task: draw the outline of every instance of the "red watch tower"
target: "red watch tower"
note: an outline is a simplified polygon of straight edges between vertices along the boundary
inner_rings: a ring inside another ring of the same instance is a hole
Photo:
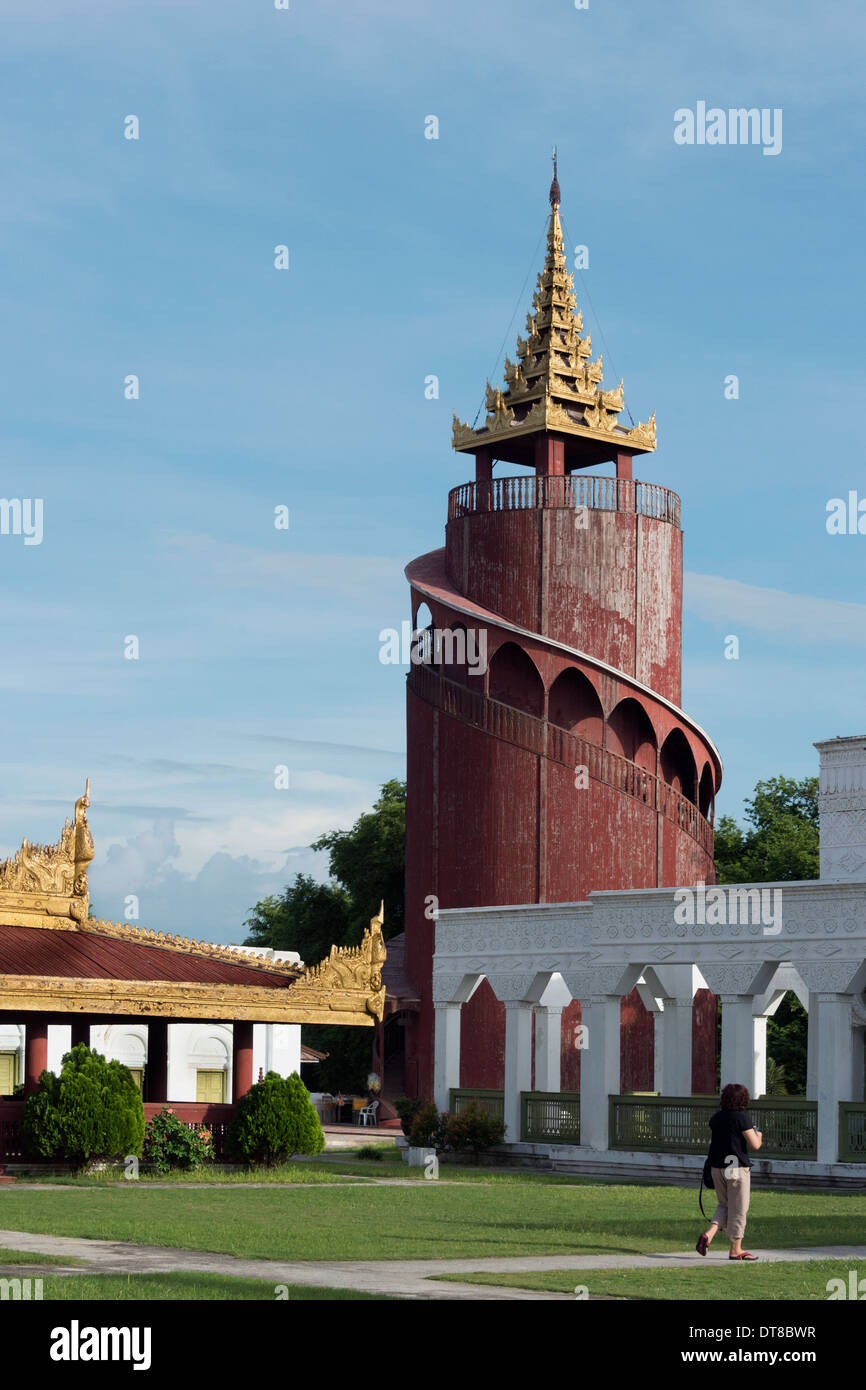
[[[623,384],[604,390],[601,358],[593,360],[565,262],[555,161],[546,255],[515,361],[505,360],[505,389],[487,388],[485,422],[477,429],[453,419],[453,448],[475,457],[475,478],[450,492],[445,545],[408,565],[413,627],[446,634],[429,645],[428,660],[410,668],[407,693],[408,761],[405,974],[419,1003],[405,1014],[405,1089],[412,1094],[433,1094],[432,966],[436,904],[441,908],[582,900],[592,891],[714,882],[712,811],[721,776],[721,761],[709,737],[681,709],[682,536],[679,497],[657,484],[633,480],[633,458],[656,449],[655,421],[625,426]],[[502,1087],[504,1071],[504,1010],[485,980],[462,1011],[462,1086]],[[623,1000],[622,1090],[652,1090],[652,1019],[635,992]],[[713,996],[702,990],[695,1000],[694,1090],[715,1090],[716,1009]],[[578,1089],[579,1054],[571,1044],[580,1007],[573,1003],[563,1014],[562,1089]],[[615,477],[582,471],[609,462]],[[511,464],[505,477],[493,468]]]

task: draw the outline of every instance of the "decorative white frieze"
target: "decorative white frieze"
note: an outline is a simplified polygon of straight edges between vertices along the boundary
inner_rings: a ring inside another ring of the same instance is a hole
[[[829,882],[866,882],[866,735],[822,741],[815,744],[820,756],[819,787],[820,852],[821,880]]]
[[[513,998],[516,985],[543,975],[562,974],[574,995],[598,971],[638,977],[653,965],[694,965],[701,970],[711,989],[720,969],[731,980],[730,968],[736,967],[746,993],[754,979],[767,989],[774,974],[788,964],[820,967],[820,978],[846,978],[841,988],[857,988],[855,963],[866,958],[866,883],[828,883],[820,880],[769,885],[725,885],[696,894],[690,912],[683,913],[683,889],[661,889],[595,893],[581,904],[538,904],[507,908],[440,909],[434,965],[434,999],[449,1000],[465,976],[499,976],[504,993]],[[749,905],[740,895],[751,888],[775,895],[762,905],[760,896]],[[724,892],[713,914],[711,893]],[[720,921],[703,920],[715,915]]]

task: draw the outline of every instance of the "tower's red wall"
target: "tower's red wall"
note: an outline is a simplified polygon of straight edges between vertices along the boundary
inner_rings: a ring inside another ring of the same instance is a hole
[[[425,912],[430,898],[443,908],[583,900],[594,890],[656,887],[715,880],[711,851],[673,819],[617,786],[591,779],[588,789],[577,788],[572,767],[485,731],[433,705],[410,689],[407,695],[408,763],[406,904],[407,969],[422,999],[419,1013],[407,1021],[407,1088],[430,1096],[433,1084],[432,965],[435,923]],[[671,731],[679,730],[695,761],[697,780],[709,764],[713,789],[719,772],[713,751],[699,731],[664,701],[679,705],[683,533],[670,522],[626,512],[590,511],[588,528],[576,527],[574,510],[563,506],[472,513],[449,522],[440,595],[424,590],[436,627],[476,626],[487,631],[488,663],[506,642],[518,645],[534,665],[544,689],[544,717],[552,683],[568,666],[579,671],[594,688],[603,714],[603,745],[619,752],[617,736],[607,721],[624,700],[636,701],[651,727],[655,748],[636,759],[651,775],[660,771],[658,753]],[[504,1078],[504,1009],[485,980],[462,1010],[462,1085],[501,1088]],[[653,1021],[635,991],[623,1001],[622,1090],[653,1089]],[[702,1091],[715,1067],[715,999],[709,996],[694,1007],[695,1085]],[[580,1054],[573,1041],[580,1008],[575,1002],[562,1013],[562,1090],[578,1089]],[[623,673],[604,672],[550,645],[554,641],[573,647]],[[442,673],[485,696],[490,686],[490,672],[471,680],[454,671]],[[487,611],[474,623],[453,598],[453,591]],[[534,635],[523,636],[497,624],[497,617]]]
[[[429,897],[435,897],[439,907],[495,906],[540,901],[579,901],[595,890],[713,881],[712,860],[688,833],[632,797],[592,781],[588,789],[575,789],[573,769],[495,739],[438,711],[409,691],[407,714],[409,737],[406,909],[407,967],[422,997],[421,1011],[408,1025],[409,1075],[422,1093],[432,1094],[432,963],[435,922],[424,915]],[[462,1011],[462,1085],[501,1088],[504,1078],[504,1010],[485,981]],[[652,1020],[634,992],[623,1003],[622,1090],[653,1089]],[[563,1013],[561,1089],[578,1089],[579,1055],[572,1042],[580,1011],[575,1003]],[[662,872],[657,870],[660,843]]]
[[[449,521],[446,532],[446,562],[450,578],[464,595],[521,627],[576,648],[632,676],[678,705],[681,693],[682,532],[669,522],[641,515],[602,510],[579,514],[568,508],[480,512]],[[577,515],[589,516],[586,529],[576,527]]]

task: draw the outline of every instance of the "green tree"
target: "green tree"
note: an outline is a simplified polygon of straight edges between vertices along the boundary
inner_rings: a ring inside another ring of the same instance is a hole
[[[46,1070],[41,1075],[38,1088],[25,1102],[22,1113],[22,1132],[27,1150],[36,1157],[62,1159],[81,1167],[95,1159],[114,1159],[142,1153],[145,1125],[141,1095],[129,1069],[116,1061],[109,1061],[82,1043],[63,1056],[60,1076]]]
[[[770,1078],[769,1074],[771,1062],[784,1069],[784,1085],[789,1095],[806,1095],[808,1015],[793,992],[789,991],[782,1000],[775,1014],[768,1019],[767,1034],[768,1074],[768,1094]]]
[[[757,783],[753,798],[746,802],[747,829],[741,828],[731,816],[722,816],[715,828],[715,860],[718,883],[774,882],[811,879],[819,877],[817,777],[807,777],[799,780],[779,776]]]
[[[271,895],[258,902],[246,922],[251,931],[244,944],[264,946],[279,950],[298,950],[306,965],[315,965],[329,954],[332,943],[345,944],[350,932],[351,900],[346,890],[334,884],[318,884],[311,876],[299,873],[280,895]]]
[[[316,850],[328,850],[330,874],[348,893],[351,904],[349,944],[357,944],[384,899],[385,907],[383,934],[386,938],[401,933],[404,928],[405,815],[406,782],[391,780],[382,785],[380,794],[371,811],[360,816],[349,830],[337,830],[321,836],[311,847]]]

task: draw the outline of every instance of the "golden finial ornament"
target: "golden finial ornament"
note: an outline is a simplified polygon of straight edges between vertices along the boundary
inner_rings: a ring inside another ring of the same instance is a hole
[[[496,457],[522,462],[531,443],[525,436],[551,431],[564,436],[576,468],[617,456],[619,450],[634,454],[651,451],[656,447],[655,418],[629,428],[618,419],[626,405],[622,380],[614,391],[604,391],[602,356],[593,360],[591,338],[582,336],[583,321],[574,292],[574,276],[567,269],[560,212],[561,192],[558,176],[557,146],[552,147],[552,179],[549,191],[550,208],[544,264],[538,278],[526,324],[526,337],[517,336],[516,360],[506,359],[504,390],[488,385],[485,394],[487,414],[483,425],[477,429],[453,416],[452,447],[458,452],[475,452],[490,445]],[[580,450],[579,439],[587,440],[587,446]]]

